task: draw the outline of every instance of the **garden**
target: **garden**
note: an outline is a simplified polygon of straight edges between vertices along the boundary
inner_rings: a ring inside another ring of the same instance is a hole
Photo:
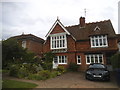
[[[4,75],[4,71],[6,74],[7,72],[9,76],[13,76],[14,77],[27,79],[34,80],[45,80],[51,78],[55,78],[53,77],[59,76],[67,71],[66,70],[64,67],[60,66],[57,67],[59,68],[53,69],[52,68],[52,63],[53,59],[55,56],[53,53],[49,52],[44,54],[43,58],[41,58],[37,56],[33,53],[29,51],[28,50],[21,47],[17,41],[18,40],[12,39],[11,38],[3,41],[2,42],[2,61],[3,59],[2,64],[2,70]]]

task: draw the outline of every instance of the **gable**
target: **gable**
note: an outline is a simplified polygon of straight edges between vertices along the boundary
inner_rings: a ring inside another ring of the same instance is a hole
[[[66,34],[70,35],[70,34],[61,22],[57,19],[49,31],[46,36],[47,37],[51,34],[59,33],[64,32],[66,32]]]
[[[58,24],[56,24],[56,25],[50,34],[62,33],[65,32],[62,27]]]

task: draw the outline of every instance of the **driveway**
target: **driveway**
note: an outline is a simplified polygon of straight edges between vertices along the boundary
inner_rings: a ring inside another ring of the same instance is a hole
[[[5,77],[7,80],[7,78],[9,79],[22,81],[35,83],[39,85],[35,88],[118,88],[117,84],[116,83],[113,78],[112,78],[110,82],[106,82],[94,81],[90,81],[85,79],[84,77],[84,73],[68,72],[70,73],[66,73],[60,76],[55,77],[57,78],[53,78],[43,81],[36,81],[30,80],[20,79],[9,77]]]

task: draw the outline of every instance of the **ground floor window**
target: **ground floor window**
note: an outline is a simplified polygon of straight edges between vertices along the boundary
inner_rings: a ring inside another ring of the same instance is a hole
[[[81,64],[81,56],[79,54],[77,57],[77,64]]]
[[[88,54],[90,55],[86,55],[86,64],[95,63],[103,63],[103,54]]]
[[[54,63],[63,64],[67,64],[67,56],[57,56],[53,59],[54,61]]]

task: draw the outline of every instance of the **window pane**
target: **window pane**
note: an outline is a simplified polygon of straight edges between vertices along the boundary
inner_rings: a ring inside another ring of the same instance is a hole
[[[100,46],[102,46],[102,39],[99,39]]]
[[[95,55],[95,63],[98,63],[98,57],[99,56]]]
[[[90,63],[90,58],[91,57],[87,56],[87,63]]]
[[[62,63],[64,63],[64,56],[62,56]]]
[[[58,63],[58,61],[57,57],[58,56],[54,57],[54,63]]]
[[[102,63],[102,55],[100,55],[99,58],[99,62]]]
[[[96,46],[98,46],[98,39],[96,39]]]
[[[106,39],[104,37],[103,41],[103,45],[106,45]]]
[[[64,56],[65,59],[64,62],[67,63],[67,58],[68,57]]]
[[[59,56],[59,63],[62,63],[61,58],[61,56]]]
[[[91,57],[91,63],[94,63],[94,58],[92,54]]]

